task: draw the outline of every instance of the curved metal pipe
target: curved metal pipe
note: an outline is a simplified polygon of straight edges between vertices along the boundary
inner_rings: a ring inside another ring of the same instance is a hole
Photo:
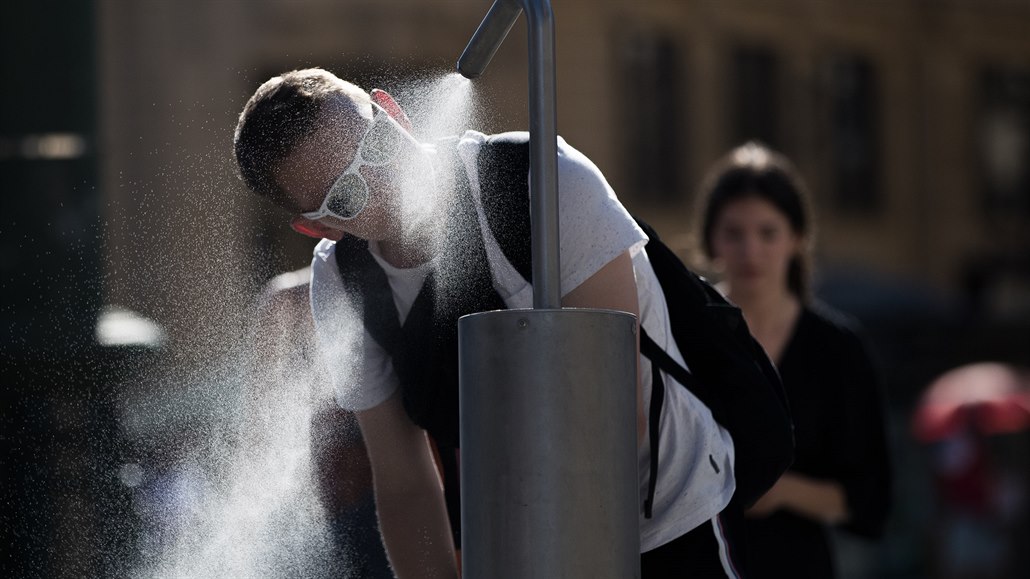
[[[496,0],[476,31],[458,60],[457,67],[458,72],[467,78],[472,79],[478,78],[484,71],[523,10],[517,0]]]
[[[481,75],[522,11],[526,11],[528,23],[529,73],[530,156],[531,166],[530,179],[532,235],[532,265],[535,309],[561,309],[558,209],[557,148],[554,32],[553,14],[549,0],[496,0],[458,61],[458,71],[468,78],[475,78]]]

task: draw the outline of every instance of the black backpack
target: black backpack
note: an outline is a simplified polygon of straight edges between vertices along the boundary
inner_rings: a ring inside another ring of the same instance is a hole
[[[749,507],[769,489],[794,460],[793,425],[786,396],[777,372],[761,347],[751,335],[739,308],[727,302],[717,290],[685,266],[648,225],[637,220],[650,239],[645,249],[666,298],[672,334],[689,368],[689,372],[675,361],[641,329],[641,353],[652,362],[652,396],[649,421],[651,445],[652,497],[657,465],[657,418],[660,414],[664,384],[659,369],[663,371],[685,386],[710,409],[715,419],[730,432],[734,442],[736,490],[733,500],[743,508]]]
[[[710,409],[716,421],[729,431],[734,441],[736,491],[732,500],[744,509],[760,498],[792,463],[794,455],[793,425],[786,396],[776,370],[750,332],[739,308],[727,302],[717,290],[685,266],[648,224],[636,219],[650,239],[645,248],[667,302],[672,333],[690,372],[675,361],[641,329],[641,353],[652,362],[652,393],[648,423],[651,454],[649,492],[644,506],[645,516],[650,517],[657,478],[659,449],[658,422],[664,397],[664,384],[659,369],[683,384]],[[478,164],[483,192],[483,204],[488,222],[505,256],[525,279],[532,281],[528,192],[529,151],[526,133],[506,133],[490,137],[479,152]]]
[[[713,287],[686,268],[650,227],[637,220],[651,239],[645,247],[666,299],[673,335],[691,372],[676,363],[642,331],[640,352],[652,361],[652,398],[650,407],[651,477],[644,513],[650,518],[658,470],[658,423],[665,389],[659,368],[683,384],[711,410],[715,419],[730,432],[734,440],[736,491],[732,500],[744,508],[750,505],[769,489],[793,460],[793,429],[785,396],[777,373],[749,332],[739,309],[726,302]],[[428,431],[438,445],[444,466],[448,507],[456,537],[458,532],[457,469],[453,451],[458,445],[457,386],[457,320],[460,315],[504,307],[493,288],[465,172],[460,168],[454,170],[457,194],[448,219],[475,226],[468,233],[473,239],[468,247],[448,249],[456,253],[441,261],[448,267],[459,269],[470,282],[454,295],[434,295],[431,279],[416,299],[403,329],[400,325],[384,273],[365,250],[366,242],[348,237],[337,244],[336,259],[345,286],[365,297],[364,324],[376,340],[391,354],[400,379],[405,409],[414,422]],[[487,223],[507,259],[526,280],[532,282],[530,219],[528,196],[529,146],[526,133],[505,133],[487,138],[476,159]],[[441,155],[453,155],[453,142],[441,149]]]

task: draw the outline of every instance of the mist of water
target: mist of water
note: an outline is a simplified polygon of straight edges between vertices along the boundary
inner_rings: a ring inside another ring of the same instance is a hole
[[[424,250],[429,254],[436,254],[443,243],[452,243],[455,232],[447,230],[444,223],[453,199],[453,190],[447,173],[452,169],[439,163],[441,157],[430,152],[437,148],[454,147],[453,142],[446,146],[442,140],[461,136],[465,131],[474,127],[478,119],[478,111],[473,84],[457,72],[426,78],[413,78],[400,83],[392,91],[393,95],[410,116],[415,137],[424,144],[428,155],[413,155],[399,174],[399,202],[396,207],[401,221],[400,225],[405,236],[425,245]]]
[[[149,527],[143,535],[143,564],[136,577],[320,577],[345,576],[333,555],[333,543],[327,527],[327,514],[316,490],[313,468],[311,421],[314,410],[331,399],[323,378],[299,356],[284,355],[283,343],[305,344],[311,340],[292,322],[271,339],[257,340],[253,355],[223,361],[227,368],[248,369],[234,381],[211,382],[205,386],[222,394],[210,402],[222,406],[211,409],[209,420],[200,432],[184,433],[182,456],[159,473],[138,495],[137,507]]]
[[[333,392],[322,367],[312,366],[311,357],[283,355],[282,344],[311,344],[311,328],[289,319],[308,306],[306,301],[273,326],[275,338],[268,341],[268,326],[258,326],[254,338],[218,359],[207,360],[204,375],[182,375],[173,366],[158,380],[156,390],[183,392],[182,382],[192,382],[191,392],[207,393],[191,403],[173,398],[162,403],[145,397],[126,403],[123,422],[143,430],[165,421],[174,429],[185,422],[166,419],[167,412],[184,412],[182,406],[195,406],[204,418],[194,430],[175,434],[174,456],[159,458],[157,466],[128,464],[120,470],[124,483],[136,487],[135,506],[144,527],[140,534],[139,561],[132,576],[143,578],[213,577],[346,577],[350,571],[341,561],[330,528],[334,514],[326,511],[317,491],[311,424],[314,413],[337,397],[345,401],[349,392]],[[472,83],[454,73],[430,78],[408,79],[389,89],[413,119],[416,137],[424,141],[459,134],[476,122]],[[410,190],[402,196],[401,210],[410,229],[436,227],[440,197],[433,171],[416,171]],[[360,323],[352,308],[341,308],[339,324],[342,342],[359,339]],[[223,311],[217,325],[233,328],[252,326],[253,312]],[[338,351],[330,356],[335,371],[359,369],[359,361],[340,358]],[[229,279],[207,281],[227,284],[226,292],[240,292]]]
[[[399,83],[393,94],[407,111],[413,122],[415,135],[422,141],[431,141],[453,135],[459,135],[466,130],[475,128],[479,120],[479,110],[475,103],[474,83],[455,72],[427,78],[412,79]]]

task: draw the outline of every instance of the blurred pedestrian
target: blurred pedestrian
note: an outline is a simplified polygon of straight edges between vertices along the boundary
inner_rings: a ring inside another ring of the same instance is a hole
[[[937,498],[932,529],[933,576],[942,579],[1006,579],[1026,576],[1028,569],[1026,547],[1030,533],[1030,511],[1027,494],[1030,472],[1030,371],[1013,365],[995,362],[979,362],[951,369],[935,379],[923,392],[913,416],[913,435],[928,448]]]
[[[733,150],[710,170],[701,188],[700,234],[702,248],[721,280],[717,287],[742,310],[749,328],[779,369],[795,422],[796,452],[794,466],[748,511],[745,523],[749,577],[832,578],[836,572],[829,531],[834,525],[866,537],[880,536],[889,509],[890,475],[881,386],[866,348],[850,320],[811,298],[808,285],[811,224],[804,184],[788,159],[760,144],[749,143]]]

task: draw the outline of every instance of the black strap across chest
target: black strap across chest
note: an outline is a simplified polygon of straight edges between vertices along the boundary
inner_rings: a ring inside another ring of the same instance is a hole
[[[362,299],[363,322],[370,335],[390,356],[399,380],[405,409],[411,420],[429,432],[439,444],[457,449],[459,442],[458,413],[458,366],[457,321],[463,315],[506,308],[494,287],[469,181],[452,145],[445,142],[438,148],[439,168],[451,170],[454,186],[454,195],[446,220],[446,239],[436,267],[428,275],[402,326],[386,274],[369,252],[366,241],[349,236],[337,243],[335,254],[345,291]],[[488,223],[512,264],[526,279],[530,279],[528,188],[528,148],[518,144],[518,133],[493,136],[481,147],[477,162],[484,210]]]

